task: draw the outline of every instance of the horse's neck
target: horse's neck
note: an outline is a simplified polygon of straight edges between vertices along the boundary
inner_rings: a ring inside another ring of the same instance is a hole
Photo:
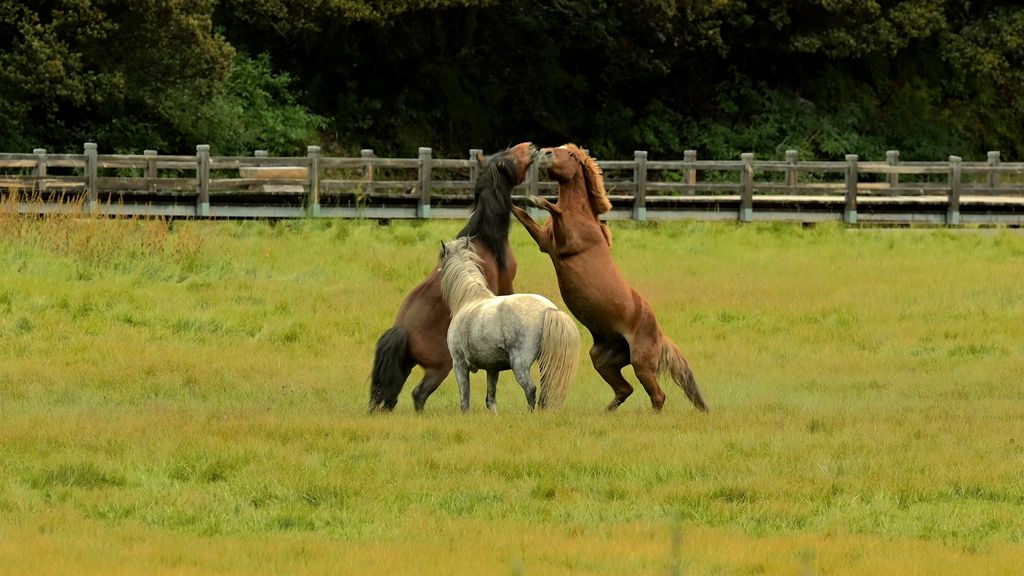
[[[504,199],[505,192],[497,188],[493,188],[482,193],[468,223],[458,234],[459,237],[468,236],[475,238],[486,246],[495,257],[499,270],[505,270],[507,257],[506,252],[506,243],[509,236],[511,204]]]
[[[560,185],[559,192],[558,211],[552,214],[553,238],[555,248],[559,257],[564,258],[593,249],[607,250],[610,246],[610,239],[602,224],[593,211],[588,194],[581,177],[578,181],[574,180]]]
[[[575,215],[581,214],[590,217],[593,213],[588,192],[582,174],[578,173],[573,179],[560,184],[559,189],[558,204],[563,214],[568,213],[572,213]]]
[[[453,314],[457,312],[466,306],[478,301],[492,298],[496,295],[487,287],[485,277],[481,274],[473,274],[467,278],[455,278],[453,284],[449,287],[442,288],[446,294],[447,303]]]

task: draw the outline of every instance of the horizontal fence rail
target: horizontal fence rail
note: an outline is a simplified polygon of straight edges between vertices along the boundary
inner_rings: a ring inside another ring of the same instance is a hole
[[[161,155],[151,149],[136,155],[99,154],[94,143],[86,143],[82,154],[51,154],[40,148],[29,154],[0,154],[0,192],[5,210],[28,214],[63,212],[105,215],[211,218],[285,218],[308,217],[378,218],[464,218],[471,203],[473,185],[478,173],[475,148],[465,159],[434,158],[430,148],[420,148],[416,158],[378,158],[372,150],[362,150],[359,157],[325,157],[318,146],[309,146],[305,157],[274,157],[261,150],[250,156],[211,156],[208,145],[200,145],[192,155]],[[848,154],[843,161],[800,161],[797,151],[787,151],[784,160],[760,160],[748,152],[736,160],[700,160],[692,149],[680,160],[652,160],[645,151],[637,151],[632,160],[599,161],[613,208],[606,218],[645,220],[675,219],[871,223],[960,225],[965,224],[997,224],[1015,226],[1024,225],[1024,163],[1001,163],[1000,152],[989,152],[986,161],[969,162],[955,156],[937,162],[903,162],[896,151],[889,151],[884,161],[866,160]],[[527,194],[555,197],[558,187],[534,167],[514,193],[518,202]]]

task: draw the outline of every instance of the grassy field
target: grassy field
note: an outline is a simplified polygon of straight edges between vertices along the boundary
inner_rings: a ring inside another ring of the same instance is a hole
[[[472,414],[459,414],[454,381],[449,377],[419,416],[412,411],[408,385],[393,415],[365,415],[372,348],[406,292],[433,267],[440,239],[453,236],[462,223],[286,222],[32,221],[0,216],[0,572],[25,574],[118,573],[547,574],[877,574],[1017,573],[1024,560],[1024,236],[1012,231],[848,230],[838,227],[614,223],[616,259],[691,362],[712,412],[701,415],[672,387],[664,413],[654,416],[642,388],[615,414],[602,412],[612,393],[585,361],[561,412],[528,415],[519,386],[505,373],[499,386],[500,414],[485,413],[482,373],[474,377]],[[513,228],[519,291],[540,292],[560,303],[551,265],[518,226]]]

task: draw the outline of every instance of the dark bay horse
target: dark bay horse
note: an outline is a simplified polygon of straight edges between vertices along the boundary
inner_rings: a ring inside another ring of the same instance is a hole
[[[393,409],[404,385],[414,366],[421,365],[425,375],[413,392],[415,410],[422,411],[426,401],[452,369],[452,361],[447,344],[447,332],[451,313],[442,298],[440,273],[435,265],[431,273],[406,296],[399,309],[394,325],[381,336],[377,342],[372,372],[369,407],[371,411]],[[489,289],[498,295],[512,294],[516,263],[508,242],[512,188],[523,181],[537,150],[531,143],[524,142],[487,158],[480,157],[481,171],[475,183],[472,213],[468,222],[457,237],[471,237],[476,252],[480,258]]]
[[[597,217],[612,208],[604,189],[603,177],[596,161],[575,145],[569,144],[561,147],[540,149],[536,160],[559,185],[558,202],[552,203],[541,197],[530,197],[532,204],[548,211],[552,218],[542,227],[521,207],[513,207],[513,213],[544,252],[550,256],[563,300],[575,317],[591,332],[594,342],[589,354],[595,368],[616,394],[607,409],[614,410],[633,392],[633,387],[622,375],[621,369],[631,364],[638,379],[650,397],[653,408],[658,412],[665,402],[665,394],[658,382],[658,375],[668,373],[696,407],[705,412],[707,408],[689,365],[672,340],[661,331],[651,307],[626,281],[611,256],[611,232]]]

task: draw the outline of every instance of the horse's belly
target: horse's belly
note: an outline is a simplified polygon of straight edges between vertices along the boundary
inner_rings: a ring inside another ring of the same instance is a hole
[[[557,274],[560,291],[566,306],[577,319],[592,332],[610,335],[623,333],[624,325],[633,314],[634,302],[632,291],[622,279],[616,268],[612,274],[607,275],[594,269],[582,270],[573,267],[559,270]]]

